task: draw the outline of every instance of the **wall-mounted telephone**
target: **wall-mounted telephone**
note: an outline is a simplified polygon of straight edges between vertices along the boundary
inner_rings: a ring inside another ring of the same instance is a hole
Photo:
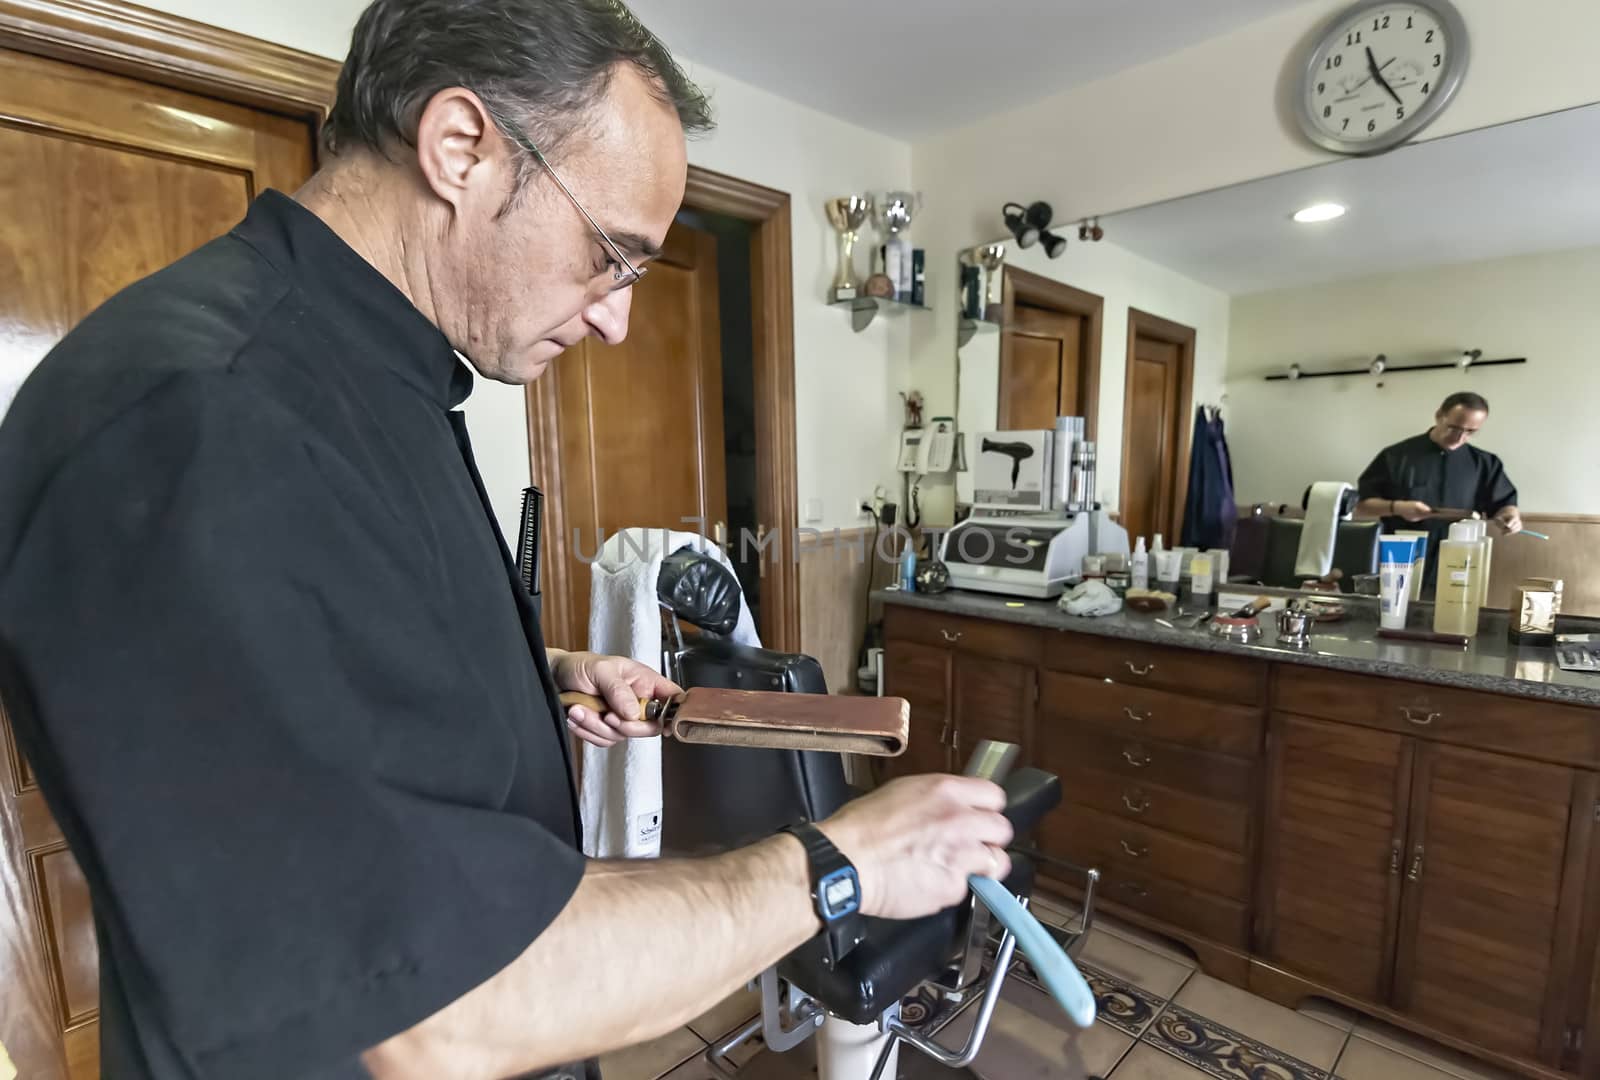
[[[922,475],[947,472],[954,466],[956,427],[954,419],[949,417],[933,417],[924,428],[907,429],[903,431],[898,470],[904,473]]]

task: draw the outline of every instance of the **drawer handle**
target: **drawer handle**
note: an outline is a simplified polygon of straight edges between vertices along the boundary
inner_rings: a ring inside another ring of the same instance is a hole
[[[1441,718],[1443,713],[1431,711],[1418,710],[1415,714],[1410,707],[1402,706],[1401,710],[1406,720],[1419,726],[1426,726]]]
[[[1149,854],[1149,850],[1147,846],[1136,848],[1132,847],[1125,840],[1119,840],[1120,847],[1125,854],[1134,858],[1142,858]]]
[[[1149,797],[1141,792],[1137,793],[1138,802],[1134,801],[1126,791],[1121,797],[1123,804],[1128,811],[1137,814],[1142,813],[1150,807],[1151,803]]]
[[[1150,719],[1151,713],[1148,711],[1142,714],[1138,713],[1128,706],[1122,708],[1123,713],[1131,720],[1135,722],[1142,723]]]
[[[1136,665],[1131,661],[1124,660],[1124,664],[1132,675],[1143,677],[1149,675],[1154,669],[1156,665],[1152,662],[1142,666]]]
[[[939,737],[939,746],[946,746],[951,733],[951,721],[947,718],[945,721]]]
[[[1142,768],[1146,766],[1151,762],[1151,758],[1148,753],[1144,753],[1141,757],[1136,758],[1132,752],[1125,749],[1122,753],[1123,759],[1133,766]]]
[[[952,632],[941,627],[940,632],[945,641],[953,644],[959,641],[962,635],[961,631]]]
[[[1419,881],[1422,875],[1424,848],[1423,844],[1416,844],[1414,849],[1412,862],[1407,874],[1407,880],[1414,882]]]
[[[1132,882],[1126,881],[1120,881],[1116,884],[1120,890],[1130,893],[1140,898],[1144,898],[1150,896],[1148,890]]]

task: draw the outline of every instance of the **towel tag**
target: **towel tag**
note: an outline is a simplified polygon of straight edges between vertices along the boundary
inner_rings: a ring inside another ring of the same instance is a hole
[[[637,816],[634,820],[634,843],[641,846],[655,845],[659,843],[661,828],[661,811],[652,811]]]

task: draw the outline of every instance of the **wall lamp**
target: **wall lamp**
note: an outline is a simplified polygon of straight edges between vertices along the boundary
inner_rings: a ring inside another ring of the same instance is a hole
[[[1025,207],[1018,203],[1008,202],[1002,208],[1003,219],[1007,229],[1015,239],[1020,248],[1028,248],[1042,242],[1046,256],[1052,259],[1059,257],[1066,250],[1067,238],[1050,230],[1053,214],[1052,206],[1042,201],[1035,201]]]

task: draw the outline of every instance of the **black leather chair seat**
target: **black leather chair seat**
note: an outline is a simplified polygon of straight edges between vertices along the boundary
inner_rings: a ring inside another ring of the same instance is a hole
[[[912,920],[867,919],[867,935],[836,969],[826,967],[821,940],[814,940],[779,962],[778,974],[818,1000],[827,1011],[855,1024],[868,1024],[926,980],[938,975],[956,960],[969,932],[970,900],[956,906],[930,916]],[[1019,769],[1003,783],[1008,795],[1006,813],[1019,837],[1032,831],[1062,799],[1059,778],[1035,768]],[[1035,874],[1031,861],[1014,856],[1012,871],[1004,883],[1015,895],[1026,896],[1032,893]]]

